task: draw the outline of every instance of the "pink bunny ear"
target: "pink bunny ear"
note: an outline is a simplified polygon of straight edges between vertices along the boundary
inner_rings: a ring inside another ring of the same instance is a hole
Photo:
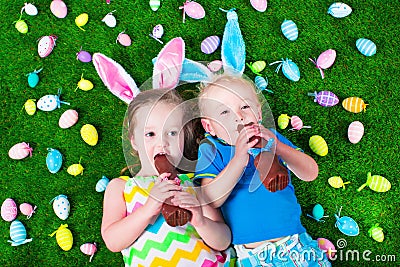
[[[106,86],[111,92],[113,94],[128,104],[132,101],[132,100],[140,91],[135,82],[122,66],[112,59],[100,53],[94,53],[92,59],[93,63],[98,74]]]
[[[153,74],[153,89],[161,89],[159,88],[171,89],[175,88],[178,84],[180,79],[180,73],[181,75],[183,61],[185,57],[185,43],[181,37],[176,37],[167,43],[160,52],[157,57],[156,61],[154,65]]]

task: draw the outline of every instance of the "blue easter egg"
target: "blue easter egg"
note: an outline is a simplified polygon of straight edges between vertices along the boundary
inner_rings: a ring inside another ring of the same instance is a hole
[[[368,39],[364,38],[359,38],[356,42],[356,46],[359,51],[364,55],[367,56],[371,56],[375,54],[376,54],[377,47],[376,47],[375,43]]]
[[[28,85],[32,88],[33,88],[38,84],[39,80],[39,75],[38,77],[37,73],[33,72],[28,75]]]
[[[351,7],[344,3],[338,2],[334,3],[328,8],[328,14],[329,14],[336,18],[342,18],[348,16],[352,11]]]
[[[60,169],[62,165],[62,155],[57,149],[49,148],[48,149],[47,148],[48,152],[46,159],[46,163],[48,170],[52,173],[57,173]]]
[[[339,218],[335,213],[336,221],[335,226],[344,234],[350,236],[357,236],[359,233],[359,229],[358,225],[352,218],[345,216]]]
[[[281,25],[281,29],[283,34],[287,39],[291,41],[295,41],[298,37],[298,29],[296,24],[291,20],[284,20],[282,24]]]
[[[96,184],[96,190],[97,192],[101,192],[105,191],[106,188],[109,182],[109,180],[106,176],[102,176],[102,177]]]
[[[268,83],[267,79],[264,78],[260,76],[256,76],[255,79],[255,83],[257,87],[261,90],[265,90],[267,87]]]
[[[24,226],[19,220],[15,220],[11,223],[10,228],[10,234],[11,242],[10,240],[7,242],[10,242],[12,246],[18,246],[26,243],[32,241],[32,239],[26,239],[27,234]]]
[[[290,80],[294,81],[298,81],[300,78],[300,71],[298,67],[294,62],[289,59],[285,59],[287,60],[283,61],[282,71],[285,76]]]

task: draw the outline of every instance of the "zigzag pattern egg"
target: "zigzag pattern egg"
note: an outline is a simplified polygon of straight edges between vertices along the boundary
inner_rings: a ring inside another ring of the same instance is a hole
[[[61,116],[59,120],[59,127],[66,129],[74,125],[78,120],[78,112],[72,109],[68,109],[70,110],[66,110]]]
[[[1,210],[1,216],[4,220],[9,222],[14,220],[17,216],[18,211],[17,206],[14,200],[10,198],[8,198],[2,203]]]
[[[358,121],[354,121],[349,125],[348,130],[348,138],[351,143],[355,144],[359,142],[363,136],[364,134],[364,127],[362,123]]]
[[[291,20],[284,20],[282,24],[281,25],[281,29],[283,34],[287,39],[291,41],[295,41],[298,37],[298,29],[296,24]]]
[[[81,129],[80,131],[82,139],[88,144],[92,146],[94,146],[97,144],[98,140],[98,134],[96,129],[93,125],[89,124],[85,124]]]
[[[315,136],[311,136],[309,140],[309,145],[313,152],[321,156],[326,156],[328,153],[328,146],[326,142],[322,137],[318,135],[313,135]]]
[[[206,54],[211,54],[215,52],[219,46],[220,44],[220,39],[218,36],[214,35],[215,36],[210,36],[204,39],[201,43],[201,51]]]
[[[368,39],[363,38],[359,38],[356,42],[356,46],[360,53],[366,56],[372,56],[376,54],[377,48],[375,44],[375,43]]]

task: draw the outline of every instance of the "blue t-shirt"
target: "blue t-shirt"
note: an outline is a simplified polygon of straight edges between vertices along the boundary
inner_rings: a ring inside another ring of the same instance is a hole
[[[242,176],[221,208],[225,220],[231,229],[233,237],[232,243],[236,245],[262,241],[305,232],[300,220],[301,208],[296,198],[293,185],[290,181],[288,186],[284,189],[276,192],[271,192],[266,189],[260,180],[258,172],[255,167],[253,157],[249,155],[249,161]],[[195,182],[199,184],[201,178],[215,178],[227,165],[232,158],[235,152],[235,147],[227,144],[223,140],[207,134],[205,141],[199,146],[199,155],[195,175]],[[276,135],[279,141],[296,149],[297,149],[290,141],[276,131],[272,130]]]

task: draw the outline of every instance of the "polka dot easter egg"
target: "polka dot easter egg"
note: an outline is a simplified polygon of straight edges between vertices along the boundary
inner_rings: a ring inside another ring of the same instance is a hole
[[[29,87],[33,88],[36,87],[36,86],[39,82],[39,78],[38,74],[42,69],[42,68],[38,70],[35,70],[32,72],[28,74],[27,73],[28,79],[28,83]]]
[[[96,129],[93,125],[89,124],[85,124],[81,129],[80,131],[82,139],[88,144],[92,146],[94,146],[97,144],[98,140],[98,134]]]
[[[365,104],[364,100],[358,97],[351,97],[344,99],[342,103],[343,108],[348,111],[354,113],[359,113],[362,111],[366,112],[366,108],[368,104]]]
[[[214,35],[206,38],[201,42],[201,51],[205,54],[211,54],[215,52],[219,46],[220,44],[220,39],[218,36]]]
[[[68,10],[66,4],[61,0],[53,0],[50,5],[50,9],[52,13],[52,14],[58,18],[65,18],[67,14]]]
[[[375,43],[368,39],[364,38],[358,38],[356,42],[356,46],[360,53],[364,55],[365,56],[372,56],[376,54],[377,48],[375,44]]]
[[[333,243],[327,239],[323,238],[317,238],[318,246],[318,247],[326,253],[328,258],[331,260],[333,259],[335,255],[336,249]]]
[[[61,220],[65,220],[68,218],[70,211],[70,204],[67,198],[67,196],[60,194],[51,200],[50,203],[53,202],[53,209],[55,213]]]
[[[391,183],[385,177],[378,175],[371,175],[371,172],[368,172],[367,176],[367,180],[365,184],[363,184],[359,189],[358,187],[357,191],[361,191],[365,186],[367,186],[372,190],[376,192],[386,192],[390,190],[391,188]]]
[[[109,179],[105,176],[103,175],[101,179],[96,183],[96,187],[95,188],[97,192],[104,192],[109,182]]]
[[[285,77],[292,81],[298,81],[300,78],[300,71],[297,65],[291,60],[286,58],[286,60],[282,59],[282,61],[278,61],[268,64],[270,65],[277,64],[275,63],[280,63],[276,69],[275,71],[277,74],[282,66],[282,71]]]
[[[350,236],[357,236],[359,233],[359,228],[357,223],[351,218],[347,216],[340,217],[340,210],[339,213],[334,215],[336,219],[335,227],[336,227],[344,234]]]
[[[10,226],[10,238],[12,239],[7,241],[11,243],[11,246],[18,246],[32,241],[32,237],[31,239],[27,239],[27,233],[25,227],[19,220],[16,220],[12,222]]]
[[[115,10],[113,11],[108,13],[101,21],[105,23],[108,27],[113,28],[115,27],[117,22],[115,16],[114,17],[113,12],[115,12]]]
[[[364,134],[364,127],[362,123],[358,121],[354,121],[349,125],[348,129],[348,133],[347,133],[349,141],[354,144],[358,143],[362,138]]]
[[[67,227],[68,227],[68,224],[62,224],[56,231],[49,235],[50,237],[54,236],[55,233],[56,235],[57,244],[60,246],[61,249],[65,251],[69,251],[72,247],[73,243],[73,236],[71,232]]]
[[[61,103],[62,104],[65,104],[70,105],[70,103],[66,102],[60,100],[61,90],[62,89],[58,89],[58,94],[56,95],[46,95],[40,98],[37,103],[37,108],[43,111],[52,111],[56,109],[56,108],[60,108]]]
[[[18,160],[26,158],[29,154],[30,157],[32,157],[32,153],[33,149],[29,146],[29,143],[21,142],[22,143],[18,143],[11,147],[8,153],[8,154],[10,158]]]
[[[58,37],[54,35],[49,35],[51,36],[43,36],[39,39],[38,46],[38,53],[41,58],[47,57],[53,50],[56,44],[56,39],[57,41]]]
[[[318,135],[314,135],[310,137],[309,141],[309,145],[312,151],[315,153],[320,156],[326,156],[328,153],[328,146],[324,138]]]
[[[68,109],[70,110],[66,110],[60,117],[59,122],[59,127],[63,129],[66,129],[75,125],[78,120],[78,112],[72,109]]]
[[[314,102],[316,102],[320,105],[324,107],[331,107],[337,105],[339,102],[339,98],[333,93],[329,91],[321,91],[317,93],[316,91],[313,93],[308,93],[308,96],[314,96]]]
[[[379,227],[379,224],[375,224],[375,226],[372,226],[368,231],[369,236],[373,238],[375,241],[379,242],[383,242],[384,238],[383,228]]]
[[[51,148],[47,148],[48,152],[46,159],[46,163],[47,167],[51,174],[52,173],[57,173],[60,169],[62,165],[63,158],[61,153],[56,149]]]
[[[1,216],[3,219],[4,220],[9,222],[14,220],[17,216],[18,211],[17,206],[14,200],[10,198],[8,198],[3,201],[1,208]]]
[[[328,180],[329,185],[335,188],[339,188],[343,187],[343,191],[345,188],[345,184],[349,184],[351,182],[347,181],[349,182],[343,182],[343,179],[339,176],[332,176],[334,177],[330,177]]]
[[[267,7],[267,0],[250,0],[250,2],[253,8],[258,11],[261,12],[262,12],[266,11]]]
[[[185,22],[185,15],[187,15],[192,18],[195,19],[201,19],[205,17],[205,11],[203,7],[198,3],[194,1],[188,0],[186,0],[186,1],[183,6],[179,7],[179,9],[183,9],[183,22]]]
[[[25,102],[24,107],[24,108],[27,114],[31,116],[35,114],[36,110],[36,103],[33,101],[37,101],[34,99],[29,99]]]
[[[319,55],[319,56],[316,60],[314,59],[309,58],[315,65],[317,69],[319,69],[322,79],[324,79],[324,74],[323,70],[328,68],[332,66],[335,61],[336,57],[336,51],[332,49],[328,49]]]
[[[338,2],[331,4],[328,9],[328,14],[329,14],[336,18],[342,18],[347,16],[351,14],[352,10],[351,7],[344,3]]]
[[[87,255],[91,256],[89,260],[89,262],[91,262],[94,255],[97,251],[97,244],[95,243],[84,243],[86,244],[82,244],[80,247],[81,252]]]
[[[34,208],[31,204],[27,203],[22,203],[19,207],[20,210],[22,214],[26,215],[28,220],[35,212],[35,211],[37,207],[38,206],[34,206]]]
[[[295,41],[298,37],[298,29],[296,24],[291,20],[284,20],[282,24],[281,25],[281,30],[283,34],[287,39],[291,41]]]

